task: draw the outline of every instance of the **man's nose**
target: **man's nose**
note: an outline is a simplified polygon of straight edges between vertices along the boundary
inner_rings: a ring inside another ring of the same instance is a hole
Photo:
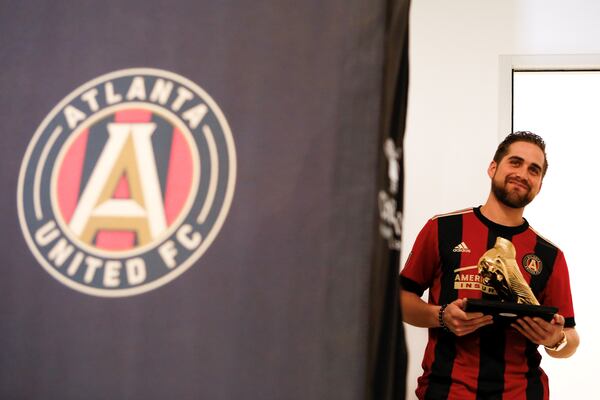
[[[515,176],[521,179],[525,180],[529,180],[529,170],[527,166],[525,165],[520,165],[515,171]]]

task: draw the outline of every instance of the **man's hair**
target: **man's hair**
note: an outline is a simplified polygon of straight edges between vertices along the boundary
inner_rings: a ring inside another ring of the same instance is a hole
[[[548,168],[548,163],[545,149],[546,145],[543,139],[538,135],[534,133],[527,131],[518,131],[510,134],[500,143],[495,153],[493,160],[498,164],[502,159],[508,152],[510,145],[516,142],[526,142],[531,143],[539,147],[542,151],[544,155],[543,175],[544,177]]]

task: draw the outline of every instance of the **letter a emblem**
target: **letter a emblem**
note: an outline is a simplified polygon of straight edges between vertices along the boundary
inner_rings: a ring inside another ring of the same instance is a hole
[[[156,127],[155,123],[108,123],[109,138],[99,157],[98,161],[82,194],[69,225],[73,233],[83,242],[91,244],[97,232],[104,229],[111,230],[123,230],[135,232],[139,246],[156,239],[166,229],[166,221],[151,139]],[[130,198],[113,198],[117,186],[123,178],[128,183]]]

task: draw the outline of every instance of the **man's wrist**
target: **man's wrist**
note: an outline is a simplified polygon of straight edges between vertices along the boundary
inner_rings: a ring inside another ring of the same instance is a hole
[[[553,346],[544,346],[547,350],[557,352],[563,349],[568,343],[567,337],[565,332],[566,331],[562,330],[562,335],[560,340]]]
[[[443,329],[444,331],[449,332],[451,332],[450,331],[445,322],[443,316],[444,318],[444,313],[446,308],[448,305],[449,304],[445,304],[441,306],[438,313],[438,317],[439,327]]]

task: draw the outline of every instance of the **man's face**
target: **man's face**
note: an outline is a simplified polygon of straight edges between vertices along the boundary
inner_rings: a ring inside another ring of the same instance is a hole
[[[536,145],[532,143],[519,141],[510,145],[507,153],[497,165],[493,160],[488,170],[488,174],[492,180],[492,192],[497,199],[506,206],[513,208],[523,208],[532,201],[539,192],[541,188],[543,175],[544,155],[543,151]]]

